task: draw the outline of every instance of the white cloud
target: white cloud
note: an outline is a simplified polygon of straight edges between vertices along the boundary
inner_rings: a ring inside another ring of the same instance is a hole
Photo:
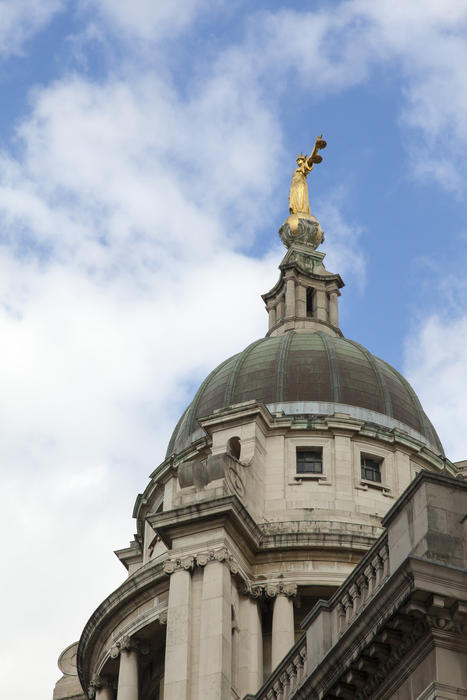
[[[467,316],[454,319],[433,315],[420,324],[407,343],[405,367],[407,377],[414,387],[423,405],[439,434],[447,455],[452,460],[457,461],[467,459],[467,445],[465,436],[467,432],[467,395],[465,381],[467,362]]]
[[[244,76],[259,75],[273,92],[296,80],[300,90],[306,89],[318,102],[330,93],[343,91],[365,83],[379,71],[393,79],[395,69],[399,74],[399,89],[401,97],[400,126],[406,133],[402,135],[412,167],[411,173],[426,179],[433,179],[449,189],[464,192],[467,149],[467,78],[464,68],[467,62],[467,6],[463,0],[448,0],[442,4],[434,0],[418,0],[408,3],[403,0],[352,0],[318,10],[306,12],[284,9],[254,15],[250,18],[248,39],[239,47],[235,47],[226,53],[231,63],[241,64]]]
[[[0,57],[20,53],[25,42],[47,24],[54,15],[65,7],[65,0],[1,0],[0,5]]]
[[[163,457],[170,433],[196,384],[219,362],[265,332],[268,321],[259,294],[274,285],[278,252],[258,261],[236,251],[244,240],[246,249],[253,242],[255,224],[262,220],[272,186],[270,179],[256,176],[256,159],[277,160],[281,147],[276,124],[252,92],[240,103],[234,89],[221,86],[222,101],[214,81],[186,104],[171,89],[150,76],[129,85],[116,80],[97,86],[74,77],[36,93],[31,114],[18,129],[18,161],[4,153],[0,160],[0,376],[1,464],[11,466],[3,485],[9,500],[1,515],[3,530],[13,532],[11,560],[16,580],[6,587],[2,620],[9,630],[4,642],[18,653],[26,635],[36,650],[26,679],[10,673],[14,662],[10,651],[0,644],[5,663],[0,674],[1,694],[28,698],[31,677],[35,678],[35,693],[47,695],[56,679],[55,660],[61,649],[78,636],[91,610],[125,575],[111,551],[129,541],[133,527],[130,516],[136,494],[145,487],[147,476]],[[8,601],[14,594],[25,602],[12,620]],[[38,581],[34,599],[29,592],[31,569]],[[55,573],[53,583],[47,581],[52,561]]]
[[[111,28],[121,38],[154,42],[166,37],[172,39],[192,25],[193,21],[199,13],[214,5],[213,0],[183,0],[183,4],[171,0],[132,0],[132,2],[115,2],[115,0],[82,0],[82,4],[97,13]]]

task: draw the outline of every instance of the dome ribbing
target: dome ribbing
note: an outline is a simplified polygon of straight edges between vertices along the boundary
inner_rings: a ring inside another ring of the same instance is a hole
[[[214,410],[251,400],[262,402],[272,409],[282,410],[285,414],[302,413],[330,413],[341,410],[345,406],[361,409],[360,414],[366,420],[388,426],[401,424],[416,432],[437,452],[443,452],[438,436],[422,408],[417,396],[409,384],[395,369],[354,341],[344,338],[331,336],[321,331],[309,333],[291,331],[279,336],[271,336],[255,341],[242,352],[230,358],[217,367],[205,380],[177,425],[169,444],[167,455],[180,452],[189,446],[199,428],[198,420],[211,414]],[[384,421],[383,416],[393,420]]]

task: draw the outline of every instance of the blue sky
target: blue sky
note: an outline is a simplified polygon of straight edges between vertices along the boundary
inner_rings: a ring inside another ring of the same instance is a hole
[[[163,456],[174,423],[204,376],[216,365],[266,332],[267,318],[259,295],[274,286],[284,251],[276,232],[286,217],[288,189],[297,152],[310,150],[318,133],[329,141],[322,164],[309,176],[311,208],[326,232],[326,266],[344,277],[341,311],[342,331],[401,370],[414,385],[452,460],[466,459],[467,399],[467,223],[467,7],[462,0],[350,0],[343,2],[169,0],[0,0],[0,266],[1,480],[6,500],[1,517],[12,578],[5,581],[1,615],[9,630],[1,643],[0,696],[30,699],[33,677],[36,697],[51,697],[59,651],[76,639],[93,608],[123,580],[124,572],[112,552],[132,539],[132,503]],[[28,658],[28,677],[23,674],[25,637],[35,653]],[[31,570],[36,584],[35,596],[30,595]]]

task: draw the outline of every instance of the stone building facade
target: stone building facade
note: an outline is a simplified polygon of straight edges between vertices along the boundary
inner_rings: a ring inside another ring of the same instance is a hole
[[[450,614],[439,618],[465,629],[464,614],[467,603],[466,567],[466,526],[457,523],[467,513],[465,484],[459,479],[466,470],[465,463],[453,464],[445,457],[440,440],[409,383],[394,369],[358,343],[343,337],[337,317],[342,278],[324,268],[324,254],[290,233],[278,283],[263,297],[269,317],[269,333],[220,365],[206,378],[174,430],[164,462],[151,474],[149,484],[134,505],[137,533],[130,547],[115,552],[128,572],[127,580],[94,611],[78,642],[64,651],[58,662],[63,673],[54,690],[54,700],[90,698],[101,700],[228,700],[236,698],[429,697],[466,697],[467,683],[460,672],[456,675],[459,695],[417,695],[391,690],[391,683],[368,681],[369,694],[362,694],[371,670],[390,679],[397,663],[378,664],[364,644],[392,653],[392,640],[403,640],[413,624],[414,647],[429,629],[411,618],[411,601],[435,620],[439,607]],[[410,540],[419,490],[439,492],[449,524],[436,540],[438,548],[453,545],[452,556],[431,564],[431,544],[418,550]],[[450,665],[465,661],[465,639],[439,646],[430,627],[430,644],[434,655],[449,647]],[[430,598],[418,592],[418,582],[436,565],[444,568]],[[382,614],[388,604],[402,622],[395,624]],[[451,518],[449,505],[451,495],[456,505]]]

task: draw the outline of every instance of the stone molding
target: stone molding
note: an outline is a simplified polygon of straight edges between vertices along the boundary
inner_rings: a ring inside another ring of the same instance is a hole
[[[123,651],[135,651],[143,655],[147,655],[150,650],[148,645],[140,641],[129,635],[123,635],[110,650],[110,657],[114,659],[118,658]]]
[[[149,562],[126,580],[100,604],[87,623],[84,629],[78,646],[77,659],[77,666],[80,683],[83,688],[89,687],[90,681],[93,676],[94,669],[101,668],[104,661],[109,653],[106,629],[108,622],[115,616],[124,615],[121,611],[139,606],[154,598],[154,589],[156,585],[164,586],[164,578],[163,566],[161,562]],[[96,648],[99,650],[96,657]]]

